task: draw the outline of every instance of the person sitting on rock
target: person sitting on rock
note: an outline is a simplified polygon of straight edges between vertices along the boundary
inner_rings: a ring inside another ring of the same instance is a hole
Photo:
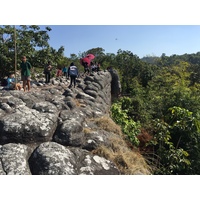
[[[20,83],[16,83],[15,81],[14,74],[12,73],[10,73],[8,78],[7,79],[7,84],[6,89],[10,89],[13,90],[13,89],[17,90],[21,90],[22,89],[22,85]]]

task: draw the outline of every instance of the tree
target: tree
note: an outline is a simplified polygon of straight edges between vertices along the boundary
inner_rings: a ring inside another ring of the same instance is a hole
[[[21,59],[20,59],[22,55],[26,55],[27,58],[31,63],[34,67],[42,67],[49,59],[55,63],[60,62],[63,58],[64,47],[62,45],[57,51],[51,47],[48,42],[50,38],[47,32],[51,31],[51,27],[46,27],[45,30],[41,30],[39,26],[34,25],[30,26],[22,25],[16,28],[16,44],[17,42],[18,68]],[[10,71],[14,69],[14,26],[0,26],[0,47],[1,51],[0,58],[0,77],[2,77]]]
[[[139,75],[140,68],[141,66],[141,62],[138,56],[134,55],[131,51],[123,51],[120,49],[119,49],[116,56],[115,61],[115,67],[118,69],[121,76],[121,78],[122,92],[126,93],[130,93],[130,87],[132,78]]]
[[[199,163],[200,157],[200,147],[199,143],[200,135],[200,121],[192,115],[194,114],[186,109],[174,106],[168,109],[168,113],[165,117],[164,121],[158,120],[154,120],[154,139],[149,143],[154,145],[158,156],[159,167],[156,173],[161,174],[200,174],[199,166],[200,162]]]
[[[95,48],[93,48],[86,51],[86,56],[87,54],[91,54],[95,55],[95,58],[98,59],[99,59],[105,55],[104,51],[105,51],[103,48],[99,47]]]
[[[0,48],[1,52],[0,55],[0,77],[4,77],[9,71],[14,69],[14,27],[12,26],[0,26]]]

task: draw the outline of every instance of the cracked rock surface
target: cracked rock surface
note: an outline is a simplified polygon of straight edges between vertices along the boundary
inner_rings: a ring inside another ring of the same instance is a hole
[[[109,117],[109,113],[112,97],[119,94],[121,88],[117,73],[111,72],[115,74],[101,71],[92,75],[77,79],[77,84],[76,88],[68,88],[69,81],[64,77],[52,79],[50,85],[45,85],[43,80],[32,81],[32,87],[30,92],[17,91],[11,90],[0,90],[0,175],[80,175],[78,174],[92,175],[102,174],[107,175],[117,175],[121,172],[113,162],[97,155],[94,155],[91,151],[102,145],[109,147],[111,138],[120,137],[113,132],[104,130],[94,123],[94,119],[106,116]],[[113,84],[117,85],[112,92]]]

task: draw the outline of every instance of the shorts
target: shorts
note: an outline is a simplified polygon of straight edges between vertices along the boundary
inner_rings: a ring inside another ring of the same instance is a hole
[[[21,79],[22,77],[22,81],[29,80],[31,79],[31,76],[26,76],[22,75]]]

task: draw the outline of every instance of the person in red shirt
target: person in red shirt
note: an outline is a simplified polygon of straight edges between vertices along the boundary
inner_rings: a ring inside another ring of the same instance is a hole
[[[57,70],[56,77],[62,76],[62,70],[60,66]]]

